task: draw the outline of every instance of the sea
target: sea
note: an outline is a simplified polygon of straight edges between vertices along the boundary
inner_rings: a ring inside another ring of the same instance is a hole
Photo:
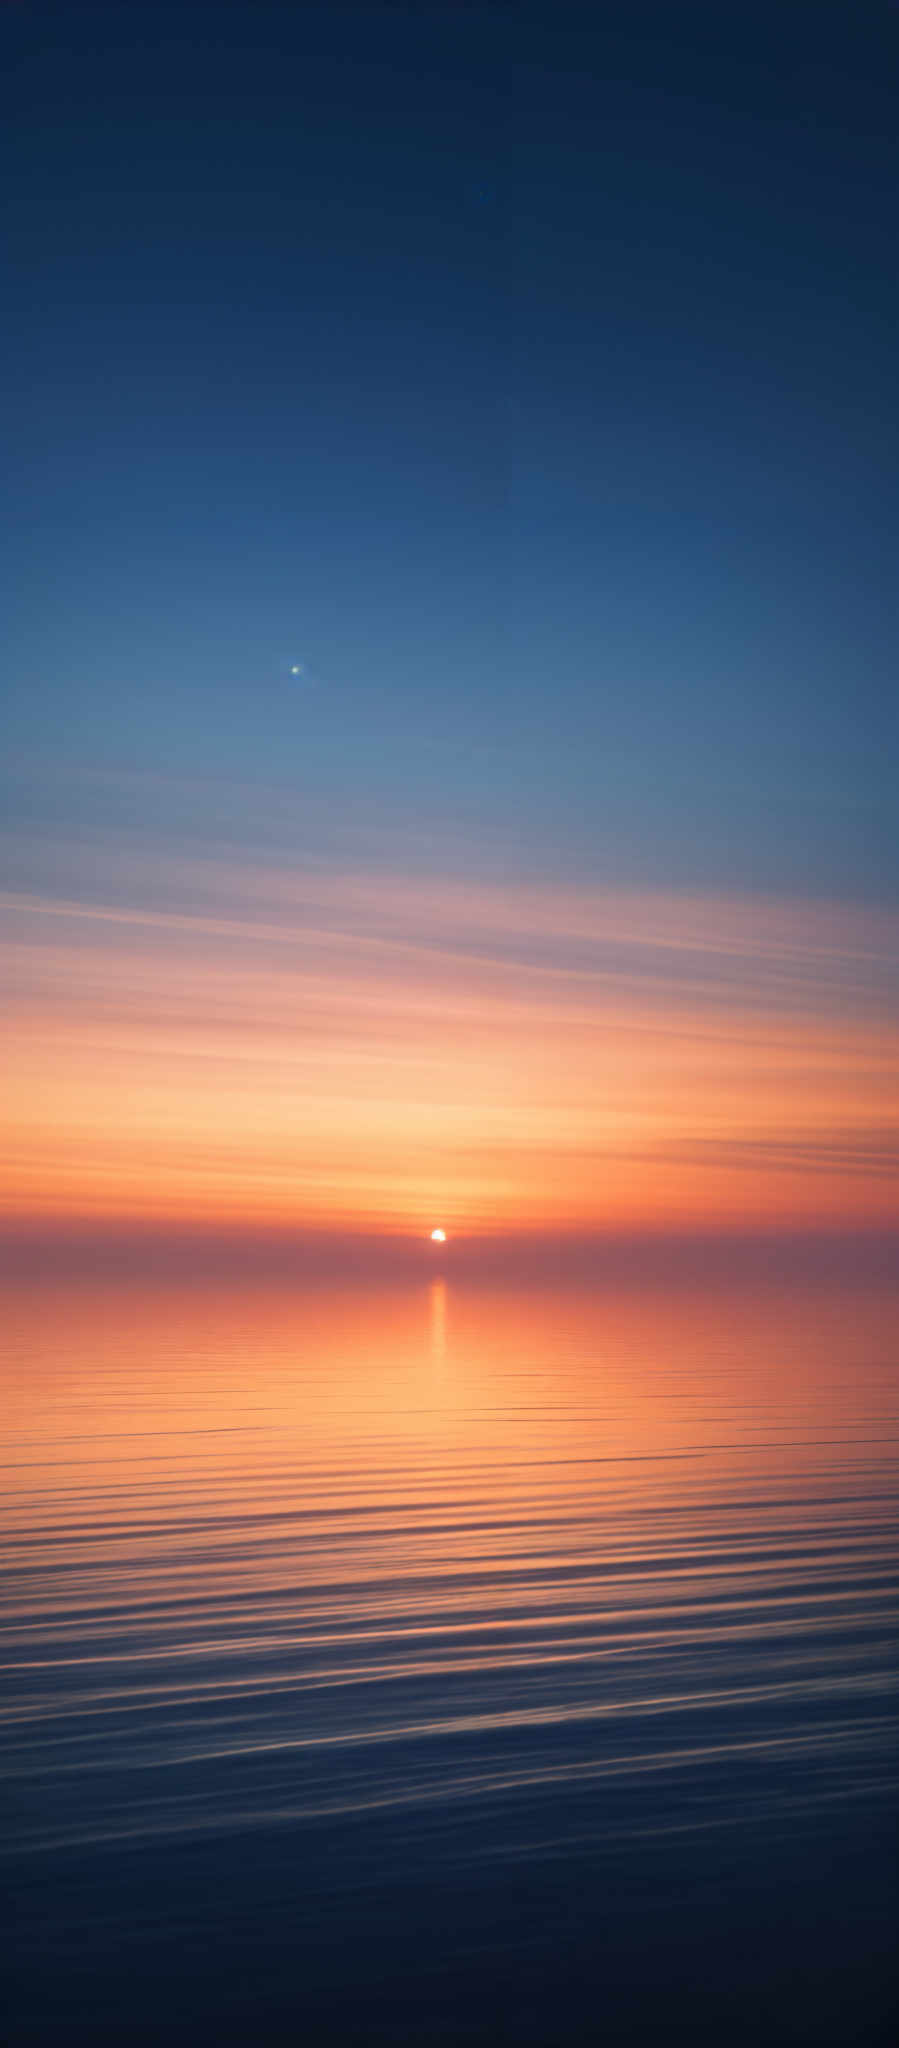
[[[10,1287],[3,1306],[2,1868],[12,1939],[3,2041],[122,2048],[129,2044],[434,2044],[881,2044],[897,2034],[896,1649],[899,1296],[886,1285],[668,1286],[458,1282],[450,1273],[390,1284],[69,1284]]]

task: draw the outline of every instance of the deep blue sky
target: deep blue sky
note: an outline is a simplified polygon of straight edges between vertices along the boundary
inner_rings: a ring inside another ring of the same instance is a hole
[[[12,276],[1,354],[11,409],[11,629],[6,680],[10,820],[35,835],[90,832],[349,857],[361,818],[408,839],[425,864],[867,897],[897,894],[899,867],[890,815],[899,764],[894,697],[896,618],[890,588],[896,529],[895,87],[899,18],[893,5],[721,7],[123,5],[47,7],[21,0],[2,9]]]

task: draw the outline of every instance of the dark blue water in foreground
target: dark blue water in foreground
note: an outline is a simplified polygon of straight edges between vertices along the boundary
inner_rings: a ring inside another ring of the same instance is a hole
[[[465,1289],[437,1280],[399,1292],[14,1294],[6,1305],[2,1780],[8,1816],[4,1862],[16,1935],[6,2038],[13,2043],[294,2043],[883,2042],[894,2035],[896,1879],[897,1302],[881,1294],[656,1295]]]

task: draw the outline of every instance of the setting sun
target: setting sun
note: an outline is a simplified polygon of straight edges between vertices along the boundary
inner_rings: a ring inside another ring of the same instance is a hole
[[[431,1233],[431,1241],[437,1243],[446,1243],[446,1234],[444,1230],[440,1228],[436,1228]]]

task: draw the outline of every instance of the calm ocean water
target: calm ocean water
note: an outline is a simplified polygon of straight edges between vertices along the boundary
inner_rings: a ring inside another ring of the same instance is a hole
[[[887,2041],[894,2024],[898,1302],[883,1292],[656,1293],[481,1289],[435,1279],[399,1290],[14,1292],[6,1300],[2,1767],[7,1815],[5,1861],[17,1937],[8,2038],[15,2043],[290,2042]]]

